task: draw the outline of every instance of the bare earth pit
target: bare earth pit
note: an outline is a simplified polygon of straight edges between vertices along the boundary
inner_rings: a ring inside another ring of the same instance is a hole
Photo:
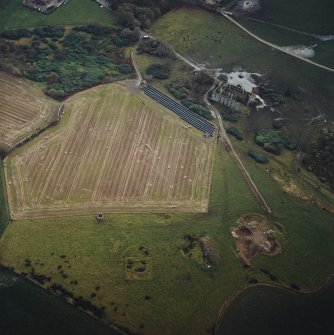
[[[250,262],[255,255],[262,254],[272,256],[278,254],[281,250],[281,246],[282,232],[277,229],[278,224],[271,224],[265,217],[258,215],[246,215],[238,219],[238,226],[230,228],[231,233],[236,242],[237,249],[242,260],[246,265],[251,266]]]

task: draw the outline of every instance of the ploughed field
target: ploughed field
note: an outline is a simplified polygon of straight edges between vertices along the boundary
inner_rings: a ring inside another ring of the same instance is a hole
[[[215,142],[214,138],[204,138],[201,132],[197,131],[172,113],[141,93],[134,91],[120,84],[114,84],[97,87],[73,96],[64,104],[64,114],[59,125],[46,131],[31,142],[12,153],[5,159],[5,169],[10,208],[13,219],[79,214],[94,214],[98,212],[127,212],[131,211],[144,212],[184,211],[197,212],[207,212],[208,200]]]
[[[35,131],[39,128],[43,127],[50,123],[52,119],[56,116],[59,104],[48,98],[39,90],[33,87],[29,81],[0,72],[0,149],[6,150]]]

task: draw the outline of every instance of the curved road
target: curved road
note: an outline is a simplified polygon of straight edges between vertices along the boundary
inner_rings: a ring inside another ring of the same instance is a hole
[[[279,46],[265,40],[256,35],[240,24],[224,11],[220,11],[221,14],[227,19],[235,25],[251,36],[258,41],[268,46],[281,52],[289,55],[293,57],[320,68],[328,71],[334,73],[334,69],[317,63],[308,59],[304,58],[293,53],[283,49]]]

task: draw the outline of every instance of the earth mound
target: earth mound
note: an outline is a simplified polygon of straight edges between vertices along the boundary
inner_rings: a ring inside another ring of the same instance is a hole
[[[237,249],[241,258],[246,265],[250,266],[250,262],[252,258],[259,254],[263,254],[272,256],[278,254],[281,250],[282,227],[278,224],[273,224],[263,216],[259,215],[245,215],[237,220],[238,227],[230,227],[231,233],[236,242]]]

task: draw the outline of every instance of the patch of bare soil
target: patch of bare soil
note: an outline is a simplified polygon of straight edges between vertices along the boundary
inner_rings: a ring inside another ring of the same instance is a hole
[[[307,194],[304,193],[300,188],[291,178],[287,177],[283,177],[278,175],[274,175],[273,178],[279,183],[285,193],[291,194],[303,200],[308,203],[310,203],[330,214],[334,214],[334,208],[330,206],[324,204],[314,199],[311,195]]]
[[[310,201],[312,198],[308,195],[303,192],[302,191],[298,185],[290,178],[286,177],[284,178],[278,175],[274,175],[274,179],[279,183],[283,190],[285,192],[293,195],[304,200],[305,201]]]
[[[266,218],[259,215],[247,215],[238,219],[237,222],[238,226],[230,228],[231,233],[236,242],[237,249],[241,258],[246,265],[251,266],[250,262],[252,258],[259,254],[263,254],[271,256],[278,254],[281,250],[281,237],[282,235]]]

